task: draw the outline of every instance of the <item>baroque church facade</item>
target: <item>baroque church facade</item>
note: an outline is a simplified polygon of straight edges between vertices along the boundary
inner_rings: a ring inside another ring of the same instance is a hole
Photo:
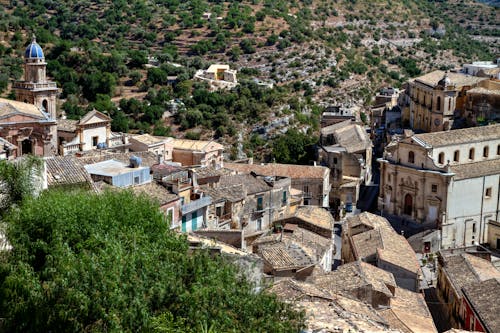
[[[12,87],[16,94],[16,101],[0,98],[0,137],[10,144],[6,151],[8,157],[13,158],[28,154],[39,156],[52,156],[57,154],[57,135],[56,104],[58,91],[56,83],[47,80],[46,73],[46,63],[42,49],[34,37],[32,41],[25,50],[24,57],[24,80],[15,82]]]
[[[129,146],[127,134],[111,132],[111,117],[95,110],[91,111],[80,120],[74,120],[66,119],[63,111],[63,116],[57,120],[57,98],[59,91],[56,83],[48,80],[46,72],[47,65],[42,49],[34,37],[25,50],[24,55],[24,79],[13,83],[12,88],[16,96],[16,101],[0,98],[0,158],[13,159],[28,154],[42,157],[73,154],[99,149],[111,149],[119,151],[127,151]]]

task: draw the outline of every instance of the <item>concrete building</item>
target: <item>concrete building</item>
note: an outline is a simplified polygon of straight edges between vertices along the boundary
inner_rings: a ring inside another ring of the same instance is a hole
[[[237,74],[236,70],[231,70],[229,65],[219,64],[214,64],[209,66],[208,70],[198,70],[195,74],[193,79],[203,81],[208,83],[212,91],[220,89],[232,89],[238,85],[236,74]]]
[[[467,125],[471,126],[482,125],[491,121],[496,122],[500,122],[500,81],[488,79],[480,82],[478,86],[467,91],[465,107],[461,115],[462,117],[466,119]]]
[[[424,134],[418,134],[389,145],[386,149],[384,157],[378,160],[380,164],[380,186],[378,207],[383,211],[422,223],[426,227],[442,229],[441,244],[443,248],[457,247],[486,242],[488,232],[487,223],[490,219],[499,220],[500,145],[500,125],[487,126]]]
[[[267,164],[242,163],[225,163],[225,168],[241,173],[249,174],[251,172],[264,176],[278,176],[291,178],[291,188],[301,191],[304,205],[313,205],[325,207],[329,207],[330,179],[330,171],[327,167],[319,166],[294,165],[273,163]]]
[[[130,164],[126,164],[115,160],[110,160],[88,165],[85,165],[85,168],[92,178],[94,182],[103,181],[110,185],[118,187],[126,187],[135,186],[151,182],[150,169],[149,167],[145,167],[140,165],[140,159],[137,158],[136,160],[132,159]],[[136,165],[135,161],[139,161]]]
[[[342,259],[347,263],[360,260],[372,264],[393,274],[398,286],[413,291],[419,290],[419,282],[421,275],[421,270],[414,251],[406,239],[397,233],[385,218],[366,212],[361,213],[361,214],[348,218],[342,232]]]
[[[410,112],[409,124],[412,129],[428,132],[434,132],[448,130],[454,127],[454,120],[464,108],[466,92],[475,87],[482,81],[486,79],[467,75],[459,73],[448,73],[438,70],[410,80],[408,86],[408,94],[410,97]]]
[[[498,65],[491,61],[478,61],[470,64],[464,64],[462,68],[462,72],[467,75],[477,76],[477,75],[481,70],[485,70],[494,69],[499,67]]]
[[[146,151],[153,152],[162,161],[168,162],[172,161],[173,155],[173,146],[172,142],[173,138],[168,137],[164,137],[152,136],[148,134],[144,134],[140,135],[129,136],[130,148],[131,151]]]
[[[320,164],[326,166],[330,169],[330,183],[332,186],[329,198],[330,200],[330,206],[336,208],[345,206],[347,211],[352,211],[352,206],[356,204],[359,198],[360,189],[361,185],[370,183],[372,175],[371,169],[372,159],[372,143],[366,131],[362,126],[351,121],[345,121],[340,123],[322,128],[320,137],[319,160]]]
[[[223,168],[223,153],[224,147],[220,144],[214,141],[203,141],[197,140],[177,139],[173,138],[169,143],[173,145],[172,161],[180,163],[184,166],[210,166],[216,168]]]
[[[487,230],[488,228],[488,240],[487,242],[490,248],[498,250],[500,250],[500,222],[492,220],[489,220]]]
[[[251,245],[253,240],[268,230],[274,221],[280,219],[289,214],[290,178],[275,176],[274,177],[268,176],[264,177],[253,174],[240,174],[238,175],[226,175],[220,179],[216,186],[202,186],[199,190],[212,197],[212,203],[209,214],[213,217],[214,224],[208,226],[212,228],[239,229],[244,230],[244,236],[246,245]]]
[[[108,116],[96,110],[92,110],[79,120],[71,120],[64,117],[57,120],[57,131],[59,154],[63,156],[76,153],[85,152],[98,149],[106,149],[122,151],[129,150],[128,137],[124,134],[111,132],[111,123],[112,119]]]

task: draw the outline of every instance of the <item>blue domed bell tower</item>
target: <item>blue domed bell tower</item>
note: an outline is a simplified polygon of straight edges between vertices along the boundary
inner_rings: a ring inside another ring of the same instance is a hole
[[[43,50],[37,42],[35,36],[33,36],[32,41],[27,47],[24,53],[24,81],[16,81],[13,86],[16,94],[16,100],[27,103],[34,104],[45,112],[49,114],[52,119],[56,120],[56,106],[58,90],[55,82],[48,81],[46,75],[46,68],[47,64],[45,61]]]

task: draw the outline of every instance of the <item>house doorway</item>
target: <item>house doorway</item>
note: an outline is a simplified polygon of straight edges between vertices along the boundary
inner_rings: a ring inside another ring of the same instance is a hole
[[[404,200],[404,214],[407,215],[412,216],[413,208],[413,199],[411,195],[410,194],[406,194]]]
[[[28,154],[32,154],[33,152],[32,141],[30,139],[26,139],[21,142],[22,149],[22,155]]]

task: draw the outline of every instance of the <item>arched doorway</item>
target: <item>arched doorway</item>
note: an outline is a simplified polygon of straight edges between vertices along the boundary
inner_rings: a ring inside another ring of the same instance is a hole
[[[406,194],[404,200],[404,214],[407,215],[411,216],[412,215],[413,207],[413,199],[411,195],[410,194]]]

